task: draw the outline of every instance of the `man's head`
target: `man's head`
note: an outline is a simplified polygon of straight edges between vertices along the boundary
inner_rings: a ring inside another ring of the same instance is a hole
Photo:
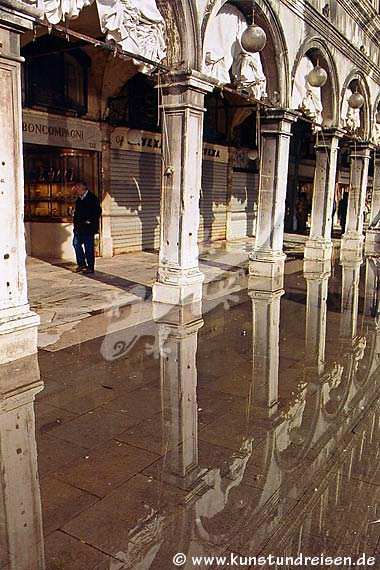
[[[88,189],[87,184],[85,181],[81,181],[77,183],[76,183],[74,187],[74,189],[76,193],[79,197],[83,195],[87,192]]]

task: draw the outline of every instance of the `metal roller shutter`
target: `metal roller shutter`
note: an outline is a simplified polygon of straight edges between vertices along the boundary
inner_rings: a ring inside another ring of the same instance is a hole
[[[198,235],[198,242],[209,242],[226,238],[227,192],[227,164],[204,160],[202,166],[202,178],[200,202],[200,223]]]
[[[161,175],[161,156],[157,154],[111,149],[111,229],[115,254],[144,249],[158,248],[160,236],[160,197]]]
[[[256,224],[258,201],[258,174],[249,172],[234,171],[233,174],[231,204],[230,202],[230,225],[228,235],[228,239],[234,239],[254,236],[256,231]]]

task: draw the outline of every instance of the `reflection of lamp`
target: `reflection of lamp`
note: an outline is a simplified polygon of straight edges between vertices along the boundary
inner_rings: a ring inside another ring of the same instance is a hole
[[[351,94],[351,95],[348,99],[348,105],[353,109],[357,109],[361,108],[364,104],[365,102],[364,98],[362,94],[358,92],[356,92]]]
[[[247,157],[248,159],[253,161],[257,159],[258,157],[258,150],[256,149],[249,149],[247,152]]]
[[[244,50],[250,53],[256,53],[261,51],[265,47],[266,43],[266,35],[265,31],[254,23],[254,5],[253,3],[252,20],[252,24],[249,25],[243,33],[241,37],[241,44]]]
[[[307,77],[307,80],[309,84],[313,87],[322,87],[326,84],[327,80],[327,73],[317,62],[317,64],[309,73]]]

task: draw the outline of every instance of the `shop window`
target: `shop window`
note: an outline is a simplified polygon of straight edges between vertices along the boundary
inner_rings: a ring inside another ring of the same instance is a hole
[[[158,118],[158,91],[153,80],[141,74],[135,74],[123,87],[117,96],[113,97],[108,100],[109,113],[108,117],[111,124],[116,125],[124,125],[131,128],[140,129],[154,132],[158,132],[160,129]]]
[[[87,111],[87,72],[90,60],[81,50],[75,49],[62,39],[49,36],[44,36],[23,48],[22,54],[25,58],[24,79],[25,84],[23,88],[25,106],[61,113],[68,113],[76,115],[84,115]]]
[[[73,216],[75,204],[77,197],[73,189],[74,183],[85,179],[90,189],[96,193],[97,183],[97,168],[96,153],[72,150],[26,146],[24,153],[25,199],[25,218],[29,221],[71,221]]]

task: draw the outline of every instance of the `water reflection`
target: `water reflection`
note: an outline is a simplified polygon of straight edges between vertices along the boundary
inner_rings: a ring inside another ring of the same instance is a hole
[[[0,513],[0,568],[15,570],[41,570],[45,568],[44,561],[40,491],[37,473],[37,459],[35,433],[34,400],[36,394],[42,390],[43,384],[40,379],[37,356],[20,360],[0,367],[0,416],[1,490]]]
[[[105,409],[117,411],[118,431],[113,433],[111,461],[119,448],[140,466],[124,477],[109,472],[117,483],[108,493],[106,472],[100,492],[81,511],[62,523],[63,535],[103,556],[101,570],[149,569],[171,567],[173,554],[181,551],[189,557],[183,568],[193,568],[191,556],[216,556],[230,551],[244,555],[291,555],[375,553],[380,536],[379,520],[380,473],[377,467],[380,454],[379,354],[378,310],[379,302],[379,263],[375,258],[342,258],[340,267],[305,260],[303,270],[275,279],[249,279],[248,290],[240,290],[232,280],[228,288],[210,284],[205,302],[178,308],[153,305],[153,320],[145,304],[139,324],[136,305],[110,319],[109,334],[96,345],[104,361],[84,379],[90,391],[95,373],[107,372],[107,401],[97,394]],[[43,568],[39,493],[35,469],[33,397],[41,388],[37,370],[26,364],[18,376],[18,389],[8,373],[2,399],[2,458],[4,478],[1,524],[1,555],[9,554],[0,564],[19,570]],[[94,489],[87,464],[97,452],[90,447],[77,471],[76,460],[53,475],[80,489]],[[85,420],[86,412],[51,431],[68,442],[70,423]],[[123,355],[113,352],[117,343],[123,343]],[[125,398],[119,409],[111,398]],[[19,499],[27,509],[19,511]],[[118,457],[117,468],[124,465]]]

